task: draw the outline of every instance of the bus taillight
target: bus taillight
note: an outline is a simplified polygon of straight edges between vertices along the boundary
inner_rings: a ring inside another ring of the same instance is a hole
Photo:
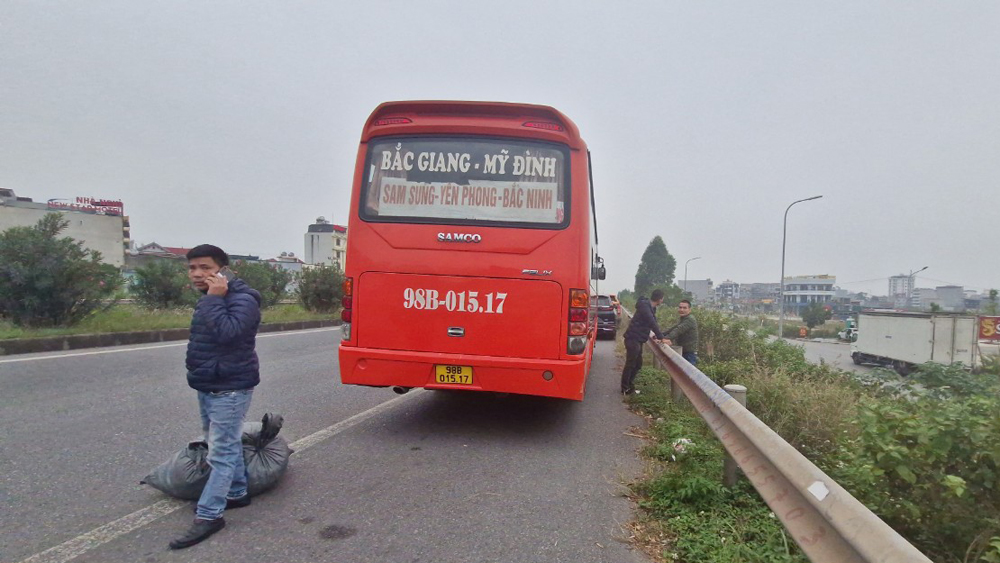
[[[341,311],[342,329],[342,340],[350,340],[353,304],[353,282],[352,278],[346,278],[343,284],[342,313]]]
[[[574,355],[582,354],[586,349],[588,329],[589,308],[590,298],[587,290],[573,289],[570,292],[570,306],[568,320],[568,332],[567,353]]]

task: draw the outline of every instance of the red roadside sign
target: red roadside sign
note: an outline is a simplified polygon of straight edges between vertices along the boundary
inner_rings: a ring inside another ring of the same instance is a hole
[[[1000,316],[981,316],[979,319],[979,340],[996,341],[1000,341]]]

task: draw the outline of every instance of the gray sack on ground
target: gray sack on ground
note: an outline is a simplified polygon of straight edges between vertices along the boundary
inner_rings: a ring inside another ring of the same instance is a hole
[[[140,481],[140,484],[147,484],[171,496],[186,500],[196,500],[200,497],[202,490],[207,482],[211,469],[207,462],[208,446],[205,441],[192,441]]]
[[[264,415],[262,422],[244,423],[242,439],[244,459],[249,483],[248,492],[253,496],[272,488],[285,473],[292,450],[284,439],[277,436],[283,423],[282,416],[269,413]],[[186,500],[198,500],[212,470],[207,462],[208,447],[206,441],[193,441],[141,480],[139,484],[147,484],[171,496]]]
[[[277,436],[283,424],[283,419],[281,415],[266,413],[260,423],[252,422],[244,424],[242,437],[244,457],[248,479],[248,490],[252,497],[275,486],[286,472],[290,456],[293,452],[283,437]]]

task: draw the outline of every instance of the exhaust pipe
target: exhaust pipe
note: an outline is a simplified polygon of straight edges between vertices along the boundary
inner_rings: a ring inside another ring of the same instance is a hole
[[[403,395],[410,391],[412,389],[409,387],[393,386],[392,389],[393,392],[399,395]]]

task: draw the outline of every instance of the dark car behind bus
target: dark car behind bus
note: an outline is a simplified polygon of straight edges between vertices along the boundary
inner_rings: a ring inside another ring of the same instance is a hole
[[[620,318],[615,310],[614,305],[609,295],[597,295],[597,337],[606,336],[604,337],[615,338],[619,325]]]

